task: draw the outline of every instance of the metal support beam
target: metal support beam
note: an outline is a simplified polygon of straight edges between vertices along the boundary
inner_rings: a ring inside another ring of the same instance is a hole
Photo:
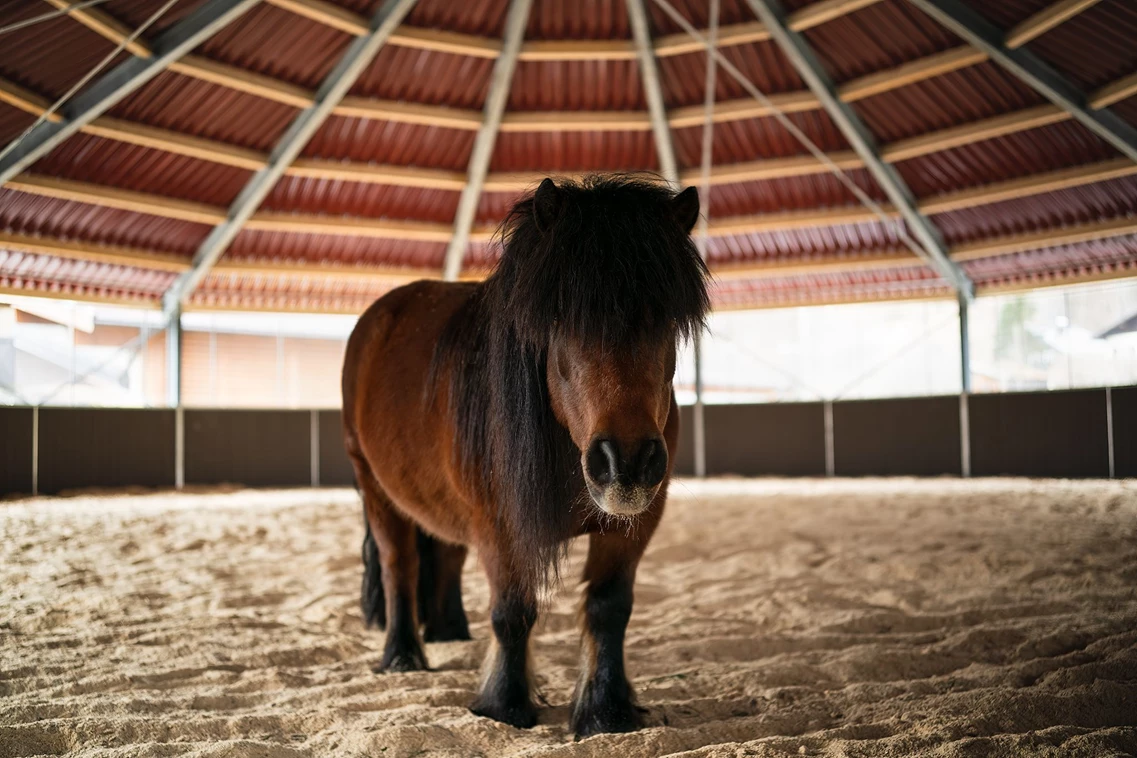
[[[973,297],[974,287],[968,276],[949,258],[946,246],[937,228],[918,210],[916,198],[895,168],[883,160],[874,137],[851,107],[840,99],[835,86],[818,58],[802,35],[789,27],[786,15],[778,0],[747,0],[750,6],[837,125],[914,234],[930,265],[961,295],[968,298]]]
[[[33,496],[38,496],[39,492],[39,438],[40,406],[36,405],[32,409],[31,467],[31,487]]]
[[[657,61],[648,21],[644,0],[625,0],[635,42],[638,63],[648,105],[661,176],[674,187],[678,187],[680,179]],[[693,345],[695,403],[692,410],[694,474],[698,478],[706,477],[706,434],[705,409],[703,398],[702,333],[694,334]],[[705,257],[706,227],[705,207],[699,239],[700,253]],[[717,33],[717,16],[713,22],[714,28],[707,45],[714,52]],[[713,82],[714,55],[708,54],[708,79]],[[709,105],[704,106],[713,112],[713,88]],[[704,203],[708,196],[703,192]]]
[[[530,12],[532,0],[512,0],[508,12],[501,51],[494,65],[490,86],[483,110],[483,119],[476,136],[467,170],[466,184],[463,188],[456,211],[452,236],[445,252],[443,268],[443,280],[454,281],[459,277],[474,221],[508,99],[514,73]]]
[[[181,308],[179,307],[169,314],[165,332],[166,338],[166,397],[168,406],[176,408],[181,406],[182,348]]]
[[[172,63],[202,43],[219,30],[259,2],[259,0],[208,0],[176,25],[158,36],[153,45],[153,55],[147,58],[133,57],[111,70],[88,89],[62,108],[62,119],[57,122],[46,121],[38,125],[0,159],[0,186],[26,169],[58,145],[163,71]]]
[[[959,309],[961,388],[959,403],[961,476],[968,479],[971,475],[970,422],[969,399],[972,389],[972,376],[970,359],[969,300],[961,295],[958,299]]]
[[[271,152],[266,165],[252,176],[228,209],[226,220],[213,229],[195,252],[191,268],[177,278],[163,297],[164,312],[169,314],[181,306],[197,287],[313,135],[340,102],[386,42],[414,4],[415,0],[386,0],[375,13],[370,21],[368,34],[355,38],[348,46],[340,60],[322,82],[315,95],[313,103],[297,115]]]
[[[830,478],[836,476],[835,465],[835,436],[833,410],[833,400],[823,400],[823,407],[824,441],[825,463],[826,476]]]
[[[960,446],[961,476],[969,479],[972,475],[970,426],[969,393],[964,392],[959,395]]]
[[[678,185],[679,177],[676,158],[659,74],[658,65],[651,37],[644,0],[625,0],[636,47],[638,64],[650,113],[653,134],[656,145],[661,174],[671,185]]]
[[[175,489],[180,490],[184,489],[185,483],[185,409],[180,404],[175,410],[175,460],[174,479]]]
[[[1137,129],[1107,109],[1094,110],[1088,106],[1086,94],[1034,54],[1024,48],[1012,50],[1005,46],[1003,32],[959,0],[908,0],[914,5],[958,36],[985,53],[993,60],[1059,107],[1068,113],[1132,160],[1137,161]]]
[[[961,368],[961,390],[965,393],[971,393],[972,384],[970,353],[969,320],[969,300],[963,297],[958,298],[959,309],[960,346]]]
[[[320,454],[320,411],[313,408],[310,412],[310,483],[312,487],[321,487]]]
[[[704,92],[704,112],[701,151],[700,182],[700,194],[702,205],[698,228],[697,247],[701,258],[707,260],[709,239],[710,189],[710,177],[713,161],[713,138],[717,67],[714,55],[718,42],[720,0],[710,0]],[[695,395],[693,440],[695,477],[705,478],[707,473],[706,430],[706,415],[704,397],[702,334],[701,330],[695,334],[693,343],[695,378]]]
[[[1107,441],[1108,473],[1110,479],[1116,478],[1115,451],[1114,440],[1113,405],[1112,398],[1112,387],[1108,386],[1105,389],[1107,432]]]

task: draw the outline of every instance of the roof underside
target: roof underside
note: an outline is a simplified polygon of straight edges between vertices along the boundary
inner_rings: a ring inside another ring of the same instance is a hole
[[[380,0],[264,0],[0,189],[0,291],[156,305],[332,68]],[[979,292],[1137,275],[1137,166],[1079,122],[904,0],[799,0],[783,4],[847,102],[870,131]],[[506,23],[508,0],[421,0],[302,151],[188,302],[191,308],[359,312],[377,296],[410,278],[439,277]],[[887,222],[871,213],[777,121],[721,70],[717,78],[711,187],[704,203],[710,222],[709,256],[718,308],[736,308],[951,296],[951,287],[903,245],[903,223],[831,119],[743,0],[722,0],[722,52],[860,187],[892,214]],[[482,276],[498,255],[491,233],[513,202],[543,175],[660,168],[625,4],[620,0],[535,0],[462,268],[464,277]],[[100,5],[0,35],[0,146],[15,138],[122,40],[161,6],[164,0],[108,0]],[[1137,127],[1137,7],[1129,0],[1099,0],[1079,7],[1022,45],[1083,90],[1088,100]],[[699,183],[706,56],[652,0],[646,0],[679,169],[685,183]],[[1004,32],[1027,30],[1055,0],[965,1]],[[140,37],[149,41],[199,7],[202,0],[182,0]],[[64,1],[8,3],[5,24],[43,14]],[[677,0],[671,4],[698,29],[708,25],[706,2]]]

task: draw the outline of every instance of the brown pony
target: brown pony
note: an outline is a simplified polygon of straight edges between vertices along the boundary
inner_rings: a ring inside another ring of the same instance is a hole
[[[360,319],[347,345],[343,378],[345,443],[363,499],[366,524],[362,605],[366,622],[386,627],[386,645],[377,672],[427,669],[422,642],[470,638],[459,583],[468,545],[476,548],[489,580],[494,638],[473,712],[523,728],[537,723],[528,675],[528,641],[543,585],[551,578],[568,539],[588,533],[591,541],[584,571],[582,670],[572,703],[571,724],[577,735],[637,729],[642,719],[624,669],[623,645],[637,565],[662,515],[678,437],[678,411],[672,389],[677,343],[702,326],[708,308],[707,271],[689,237],[700,207],[693,187],[676,195],[662,185],[627,177],[591,177],[579,183],[544,180],[535,193],[516,204],[503,226],[501,259],[494,273],[481,283],[417,282],[392,291],[374,303]]]

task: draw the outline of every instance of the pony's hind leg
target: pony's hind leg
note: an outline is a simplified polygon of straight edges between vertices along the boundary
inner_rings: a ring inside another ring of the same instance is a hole
[[[382,596],[385,601],[386,641],[382,659],[375,672],[425,670],[427,666],[418,630],[416,595],[418,576],[418,559],[415,524],[397,511],[359,456],[351,456],[364,502],[367,526],[376,549],[382,584]],[[374,579],[374,567],[366,564],[368,547],[365,541],[365,579]]]
[[[439,642],[471,639],[467,619],[462,600],[461,576],[467,553],[466,546],[450,544],[429,536],[420,529],[418,534],[419,572],[419,614],[423,624],[423,637],[425,642]]]
[[[386,625],[386,605],[382,581],[382,572],[378,548],[369,526],[365,504],[363,510],[365,532],[361,550],[364,569],[361,586],[361,611],[366,628],[384,629]]]
[[[636,706],[634,694],[625,672],[624,649],[625,631],[631,615],[636,567],[648,540],[631,538],[622,533],[602,533],[591,533],[589,551],[583,577],[586,584],[582,610],[583,623],[581,672],[572,700],[570,725],[578,737],[605,732],[625,732],[637,730],[642,726],[641,710]]]
[[[484,665],[482,683],[477,697],[471,708],[474,713],[521,728],[529,728],[536,724],[536,710],[531,697],[528,644],[531,630],[537,618],[536,594],[511,581],[502,568],[505,562],[500,556],[491,558],[483,556],[490,582],[491,594],[491,620],[494,637]]]

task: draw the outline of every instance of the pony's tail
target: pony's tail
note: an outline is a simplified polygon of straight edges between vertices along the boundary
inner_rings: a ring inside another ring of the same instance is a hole
[[[379,551],[367,521],[365,506],[364,513],[364,525],[365,533],[362,545],[362,558],[364,567],[361,590],[361,609],[364,622],[366,628],[376,627],[383,630],[386,625],[386,612]]]

